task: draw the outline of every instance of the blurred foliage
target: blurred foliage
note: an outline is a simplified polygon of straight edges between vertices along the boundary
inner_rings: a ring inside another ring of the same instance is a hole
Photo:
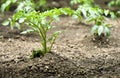
[[[0,10],[3,14],[5,11],[11,10],[9,9],[14,7],[15,9],[16,7],[15,11],[18,11],[24,8],[29,9],[27,8],[32,8],[37,10],[41,9],[39,10],[45,10],[47,8],[46,1],[47,0],[36,0],[38,1],[32,0],[2,0],[1,3]]]
[[[114,13],[115,12],[112,12],[109,10],[102,9],[101,7],[94,2],[94,0],[71,0],[71,4],[74,5],[74,4],[78,4],[78,7],[75,12],[73,16],[75,18],[77,18],[81,20],[85,20],[86,23],[93,22],[94,22],[94,24],[91,30],[91,31],[94,35],[95,33],[97,37],[103,37],[102,35],[104,34],[104,38],[105,36],[107,39],[110,35],[110,30],[111,24],[107,24],[105,21],[107,16],[111,16],[109,17],[114,18],[116,17]]]
[[[118,6],[120,7],[120,0],[113,0],[111,1],[110,1],[108,5],[109,7]]]

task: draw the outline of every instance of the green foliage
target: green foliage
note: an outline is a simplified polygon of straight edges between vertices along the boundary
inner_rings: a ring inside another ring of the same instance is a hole
[[[33,55],[30,57],[39,56],[37,55],[38,53],[43,55],[48,52],[50,52],[57,37],[61,32],[62,31],[57,31],[52,34],[51,37],[49,37],[47,36],[47,32],[53,28],[55,27],[51,25],[52,21],[56,20],[57,21],[59,20],[59,16],[63,14],[66,15],[71,15],[73,14],[73,10],[72,10],[69,8],[61,8],[59,9],[54,9],[40,13],[40,12],[33,11],[29,10],[26,12],[25,10],[21,10],[17,12],[17,13],[13,15],[12,19],[8,20],[10,21],[9,23],[13,29],[15,25],[16,27],[16,24],[20,26],[18,27],[21,27],[21,23],[24,27],[23,23],[24,24],[28,26],[29,26],[30,29],[26,29],[28,30],[22,32],[21,34],[25,34],[31,32],[35,32],[39,35],[40,39],[40,41],[42,48],[40,50],[36,51],[34,51]],[[9,25],[8,24],[7,20],[6,22],[4,22],[5,25]]]
[[[120,10],[119,12],[120,8],[119,10],[120,4],[120,0],[113,0],[109,2],[108,5],[111,9],[111,7],[115,8],[115,15],[118,17],[120,17]],[[113,14],[113,16],[114,16],[114,15]]]
[[[71,3],[72,5],[75,4],[87,5],[91,5],[92,6],[94,2],[94,0],[71,0]]]
[[[9,20],[5,20],[2,24],[4,26],[5,26],[9,25],[10,21]]]
[[[102,23],[99,25],[95,25],[93,26],[91,32],[94,34],[98,34],[96,35],[101,36],[103,34],[105,35],[103,36],[109,37],[110,35],[110,30],[108,29],[112,26],[109,24],[102,24]]]
[[[47,0],[40,0],[36,2],[35,3],[36,6],[34,7],[38,10],[39,9],[43,11],[47,9],[47,4],[46,6]]]
[[[4,12],[6,9],[8,11],[11,5],[17,2],[17,0],[6,0],[2,1],[4,2],[1,6],[0,10],[1,8],[1,12]]]
[[[108,6],[111,7],[116,6],[120,6],[120,0],[113,0],[109,2]]]
[[[24,11],[33,10],[35,9],[35,5],[34,1],[30,0],[25,0],[20,2],[19,1],[17,8],[16,7],[16,12],[20,11],[21,10],[26,10]]]
[[[36,9],[37,10],[41,8],[41,10],[43,10],[48,7],[46,5],[46,0],[37,0],[39,1],[31,0],[3,0],[5,1],[1,1],[4,3],[0,6],[1,8],[0,9],[2,13],[9,10],[11,6],[12,7],[14,5],[16,5],[17,6],[16,11],[18,11],[22,9],[31,9],[29,8]]]
[[[91,30],[93,34],[99,34],[97,35],[98,37],[101,36],[103,34],[108,37],[110,36],[110,29],[109,24],[106,24],[105,21],[107,16],[110,16],[112,18],[116,18],[115,14],[113,14],[115,13],[108,10],[104,10],[102,9],[97,5],[95,5],[93,0],[72,0],[71,3],[75,3],[75,4],[79,3],[79,6],[76,11],[75,11],[73,16],[76,18],[81,19],[79,20],[84,20],[84,18],[86,22],[94,22],[95,26],[94,24]]]

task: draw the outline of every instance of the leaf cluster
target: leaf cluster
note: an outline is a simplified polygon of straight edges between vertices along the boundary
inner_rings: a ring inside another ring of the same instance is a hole
[[[3,2],[2,0],[2,5],[0,6],[0,10],[3,14],[6,10],[7,12],[14,4],[17,8],[14,10],[17,11],[24,9],[22,8],[28,9],[32,8],[33,9],[38,9],[42,8],[44,10],[46,7],[47,9],[46,0],[37,0],[39,1],[31,0],[4,0]]]
[[[56,9],[57,8],[43,12],[38,12],[34,10],[35,11],[27,10],[29,11],[21,10],[15,14],[13,15],[12,19],[8,19],[10,20],[4,22],[3,24],[6,25],[10,24],[13,29],[17,24],[18,29],[19,28],[21,27],[21,24],[24,24],[30,27],[30,29],[28,29],[22,32],[21,34],[27,34],[25,33],[35,32],[39,35],[40,39],[40,42],[42,47],[39,51],[40,54],[44,54],[51,51],[51,47],[52,48],[55,41],[57,37],[61,32],[62,31],[57,31],[52,34],[51,33],[51,37],[48,37],[47,34],[48,30],[50,30],[54,28],[55,27],[50,24],[55,20],[55,21],[59,21],[59,16],[63,14],[66,15],[72,15],[74,11],[69,8],[62,8]],[[33,54],[36,55],[35,53],[37,52],[35,50]],[[38,50],[37,53],[38,55]]]
[[[9,10],[11,5],[17,2],[17,0],[4,0],[1,2],[5,2],[0,6],[1,13],[2,12],[6,11],[4,10],[8,11]]]
[[[91,30],[93,34],[96,33],[97,33],[99,37],[100,35],[101,37],[102,33],[106,35],[105,36],[109,37],[110,35],[110,28],[109,30],[110,24],[106,24],[105,21],[107,16],[111,16],[109,17],[114,18],[116,17],[113,11],[112,13],[111,11],[102,9],[98,6],[97,5],[93,6],[92,5],[94,1],[92,0],[87,1],[89,0],[73,0],[70,2],[74,3],[72,2],[74,1],[75,5],[77,3],[79,3],[79,7],[77,9],[74,13],[73,17],[76,18],[81,19],[79,20],[84,20],[84,18],[86,22],[94,22],[95,26],[94,24],[93,27]]]
[[[113,0],[109,2],[108,5],[109,7],[120,6],[120,0]]]

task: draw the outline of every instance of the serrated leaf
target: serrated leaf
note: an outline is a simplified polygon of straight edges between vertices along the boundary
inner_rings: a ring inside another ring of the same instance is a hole
[[[100,36],[102,33],[104,29],[104,27],[103,26],[99,26],[98,29],[98,35]]]
[[[10,22],[7,20],[6,20],[1,24],[5,26],[9,25]]]

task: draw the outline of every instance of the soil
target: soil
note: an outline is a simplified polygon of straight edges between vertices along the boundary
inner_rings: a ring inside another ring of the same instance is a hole
[[[19,35],[20,31],[16,29],[12,30],[11,30],[9,26],[7,27],[2,26],[1,24],[4,19],[10,16],[10,13],[8,13],[4,16],[0,15],[0,78],[120,78],[120,30],[120,22],[119,24],[120,19],[114,20],[108,19],[107,22],[113,24],[113,26],[111,29],[111,35],[107,42],[106,43],[102,43],[93,41],[93,37],[90,32],[92,25],[93,24],[85,24],[81,23],[77,20],[73,19],[69,17],[60,17],[60,22],[53,22],[53,23],[56,27],[55,29],[48,33],[49,34],[50,34],[54,31],[59,30],[64,30],[66,31],[61,34],[60,34],[50,53],[45,54],[45,56],[43,57],[38,58],[30,59],[31,51],[35,49],[40,47],[39,37],[37,34],[33,33],[25,35]]]

